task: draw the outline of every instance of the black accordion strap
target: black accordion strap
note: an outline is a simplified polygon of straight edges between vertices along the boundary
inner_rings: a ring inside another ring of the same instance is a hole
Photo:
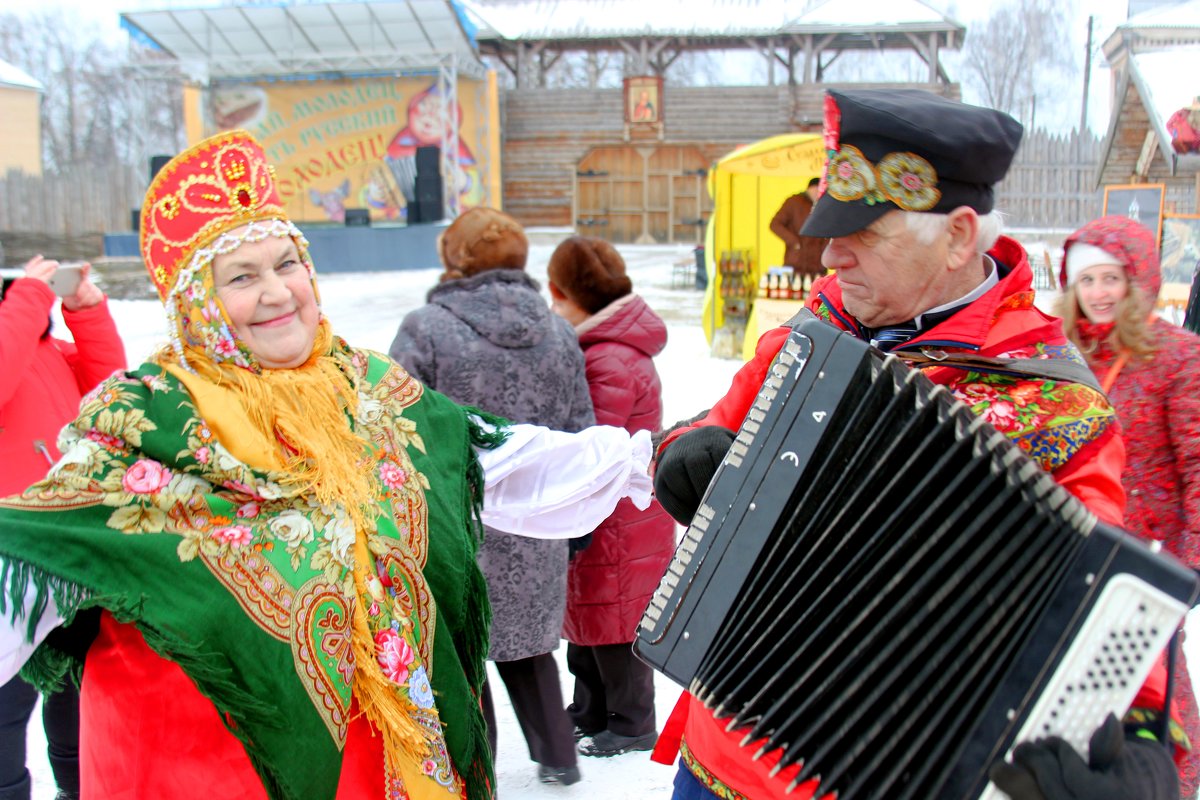
[[[1022,358],[1016,359],[996,358],[960,353],[950,354],[935,348],[922,348],[922,352],[894,351],[891,352],[914,368],[949,367],[969,371],[1050,379],[1058,381],[1078,383],[1103,393],[1098,379],[1088,367],[1067,359],[1042,359]],[[810,309],[803,308],[784,324],[794,330],[805,321],[818,318]]]

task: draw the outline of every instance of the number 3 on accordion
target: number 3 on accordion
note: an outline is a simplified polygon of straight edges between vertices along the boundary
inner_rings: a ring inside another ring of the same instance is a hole
[[[1058,734],[1086,754],[1089,735],[1110,711],[1123,714],[1199,591],[1195,573],[1097,519],[1006,438],[918,371],[815,319],[799,324],[786,341],[642,619],[634,647],[641,658],[687,688],[758,753],[781,751],[777,778],[793,786],[819,779],[817,795],[836,791],[839,799],[1001,798],[987,780],[987,768],[1020,741]]]

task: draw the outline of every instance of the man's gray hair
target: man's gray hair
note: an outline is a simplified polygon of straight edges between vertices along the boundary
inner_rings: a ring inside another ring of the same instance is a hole
[[[919,244],[928,245],[947,229],[947,215],[943,213],[925,212],[904,212],[907,230],[913,233]],[[992,248],[998,239],[1003,229],[1003,213],[997,210],[979,216],[978,234],[976,244],[977,253],[983,254]]]

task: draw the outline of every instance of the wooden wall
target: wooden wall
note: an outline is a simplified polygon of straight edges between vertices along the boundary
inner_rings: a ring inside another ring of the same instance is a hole
[[[505,209],[527,226],[571,226],[572,178],[579,163],[593,147],[626,145],[621,89],[504,90],[501,102],[503,200]],[[821,131],[824,85],[808,85],[793,87],[665,87],[662,112],[664,122],[662,144],[694,145],[710,163],[737,146],[773,135],[800,130]],[[647,128],[631,129],[630,145],[659,143],[656,132]],[[898,84],[856,84],[854,88],[897,88]],[[958,86],[937,87],[943,94],[958,98]]]
[[[99,165],[94,167],[73,169],[62,173],[33,175],[11,170],[0,178],[0,231],[77,235],[131,230],[131,209],[140,207],[147,183],[145,171],[117,165]]]

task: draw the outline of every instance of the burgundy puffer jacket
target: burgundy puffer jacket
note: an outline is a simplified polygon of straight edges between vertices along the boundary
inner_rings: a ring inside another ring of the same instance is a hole
[[[568,605],[563,636],[572,643],[589,646],[632,642],[641,616],[675,549],[675,523],[656,501],[645,511],[640,511],[626,498],[594,533],[591,544],[571,561],[568,577]],[[576,328],[585,355],[587,376],[597,423],[623,427],[631,433],[641,430],[657,431],[662,425],[661,383],[652,360],[666,345],[666,326],[639,296],[630,294],[615,301]]]

